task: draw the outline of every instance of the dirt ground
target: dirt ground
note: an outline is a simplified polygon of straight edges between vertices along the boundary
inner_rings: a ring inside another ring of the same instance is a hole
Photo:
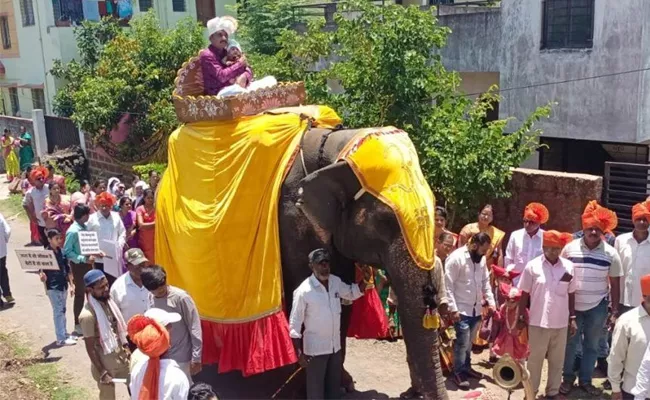
[[[90,398],[96,398],[98,391],[90,373],[90,364],[82,342],[75,346],[60,348],[53,347],[54,337],[51,308],[42,284],[35,274],[21,270],[14,251],[29,242],[29,229],[24,219],[17,218],[9,221],[13,231],[9,245],[7,262],[13,295],[17,299],[14,307],[0,311],[0,334],[20,334],[29,344],[33,350],[40,352],[42,357],[54,363],[69,376],[75,385],[91,394]],[[355,380],[358,393],[346,395],[346,398],[363,398],[367,399],[394,398],[409,387],[410,381],[403,342],[368,341],[349,339],[346,367]],[[196,379],[208,381],[222,394],[222,398],[269,398],[285,381],[296,367],[290,366],[259,377],[244,379],[235,374],[217,375],[214,366],[205,368]],[[12,372],[0,368],[0,399],[40,398],[30,396],[29,392],[19,395],[21,379],[14,379]],[[481,398],[504,399],[508,398],[506,391],[496,386],[491,378],[478,383],[473,381],[473,389],[485,392]],[[479,356],[473,355],[474,367],[491,376],[491,371],[486,369],[487,351]],[[449,398],[453,400],[468,398],[468,392],[458,391],[452,384],[448,383]],[[72,299],[68,300],[68,329],[72,331]],[[118,400],[128,399],[126,386],[118,388]],[[279,397],[291,397],[293,392],[291,382]],[[586,394],[576,389],[571,398],[576,399],[587,398]],[[512,394],[512,400],[523,400],[523,389]],[[599,387],[603,379],[596,379],[594,383]],[[300,381],[299,375],[293,381]],[[601,398],[610,398],[607,394]]]

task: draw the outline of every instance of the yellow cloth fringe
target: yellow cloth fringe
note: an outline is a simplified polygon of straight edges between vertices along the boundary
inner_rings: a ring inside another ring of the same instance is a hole
[[[284,177],[308,123],[301,115],[312,117],[315,126],[328,126],[341,121],[329,107],[317,106],[279,114],[266,114],[227,121],[200,122],[181,126],[170,136],[168,146],[168,168],[161,181],[157,199],[156,244],[156,261],[166,269],[169,283],[184,289],[193,297],[202,318],[216,322],[229,323],[253,321],[278,311],[282,305],[281,262],[278,221],[279,194]],[[328,116],[326,121],[319,121],[319,115]]]
[[[431,270],[434,265],[434,226],[435,198],[421,171],[418,155],[407,133],[393,127],[363,129],[341,152],[339,158],[348,161],[364,189],[377,197],[395,212],[409,251],[416,264],[422,269]]]

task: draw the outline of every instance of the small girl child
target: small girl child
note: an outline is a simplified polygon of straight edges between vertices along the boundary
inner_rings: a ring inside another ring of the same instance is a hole
[[[244,72],[230,81],[230,85],[225,87],[218,92],[217,96],[222,97],[233,96],[277,85],[277,80],[272,76],[268,76],[258,80],[253,80],[253,73],[251,68],[248,66]],[[222,61],[225,65],[229,66],[237,62],[242,57],[242,51],[241,47],[237,41],[230,39],[227,46],[226,55]]]
[[[494,343],[492,349],[497,356],[502,356],[508,353],[515,360],[522,363],[527,359],[530,352],[527,336],[528,316],[528,310],[525,310],[525,318],[524,322],[526,326],[522,329],[518,326],[519,310],[519,302],[522,294],[521,290],[506,283],[500,283],[499,288],[500,296],[504,299],[504,303],[494,315],[491,333],[491,338]]]
[[[60,231],[56,229],[52,229],[47,231],[46,235],[49,243],[46,249],[52,250],[57,261],[59,270],[41,270],[39,274],[41,281],[45,283],[47,294],[53,309],[54,324],[56,337],[56,344],[60,346],[73,345],[77,344],[77,340],[67,335],[66,324],[66,298],[67,290],[70,289],[70,295],[74,297],[74,290],[73,277],[66,258],[63,253],[61,247],[63,243],[63,237]]]

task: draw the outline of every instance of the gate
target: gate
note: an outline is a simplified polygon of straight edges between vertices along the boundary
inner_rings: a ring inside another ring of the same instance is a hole
[[[46,134],[48,145],[48,153],[52,153],[57,149],[64,149],[74,145],[80,146],[79,132],[75,123],[69,119],[46,115],[45,117],[44,115]]]
[[[603,198],[604,205],[617,213],[618,219],[618,226],[615,230],[617,234],[633,231],[633,224],[631,214],[631,209],[634,204],[644,201],[648,197],[650,190],[650,164],[639,164],[615,162],[606,162],[604,179]]]

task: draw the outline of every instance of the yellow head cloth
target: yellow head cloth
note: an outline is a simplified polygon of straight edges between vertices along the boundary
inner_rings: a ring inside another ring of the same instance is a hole
[[[396,214],[404,238],[412,258],[421,269],[432,270],[434,263],[434,226],[435,198],[421,171],[418,155],[407,133],[393,127],[363,129],[341,152],[339,159],[346,160],[351,166],[364,189],[389,206]]]

